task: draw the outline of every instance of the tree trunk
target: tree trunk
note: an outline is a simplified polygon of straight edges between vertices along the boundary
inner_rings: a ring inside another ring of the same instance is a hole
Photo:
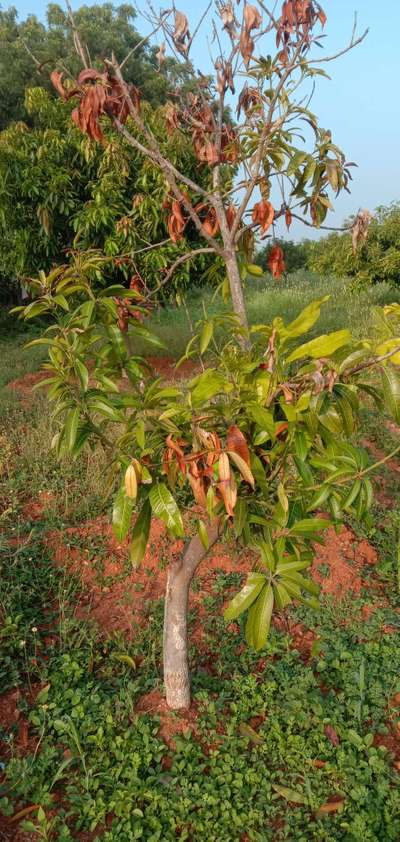
[[[233,307],[234,311],[239,318],[241,324],[246,331],[248,331],[248,323],[243,291],[243,286],[238,264],[235,243],[228,225],[226,217],[226,212],[218,192],[213,198],[213,202],[219,224],[224,246],[224,251],[225,263],[230,289]],[[243,342],[244,346],[248,344],[248,339],[244,337]]]
[[[198,566],[207,553],[197,534],[187,545],[181,558],[169,566],[165,600],[164,629],[164,680],[167,704],[171,708],[176,710],[190,707],[191,699],[188,660],[187,622],[189,591],[193,576]],[[219,539],[220,521],[216,521],[208,527],[209,549]]]
[[[226,258],[226,266],[234,312],[238,315],[241,323],[244,328],[248,331],[248,325],[247,316],[243,292],[243,288],[236,255],[234,251],[232,254],[228,254]]]

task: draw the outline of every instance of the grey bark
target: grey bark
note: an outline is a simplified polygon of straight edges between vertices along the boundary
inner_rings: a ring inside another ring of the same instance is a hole
[[[165,601],[164,628],[164,680],[167,704],[171,708],[176,710],[190,707],[191,701],[190,681],[188,659],[187,618],[190,585],[196,569],[207,553],[197,534],[188,543],[180,559],[169,566],[168,571]],[[209,550],[218,539],[220,532],[220,523],[216,521],[208,527]]]

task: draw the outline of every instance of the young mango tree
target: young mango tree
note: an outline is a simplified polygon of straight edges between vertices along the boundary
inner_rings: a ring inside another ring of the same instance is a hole
[[[194,74],[197,94],[176,91],[165,111],[170,132],[190,136],[200,166],[209,178],[200,185],[178,169],[164,153],[140,108],[140,92],[124,82],[121,65],[111,58],[103,73],[86,67],[73,85],[56,69],[51,76],[62,98],[79,100],[72,120],[95,141],[104,143],[103,121],[107,122],[165,178],[165,209],[171,241],[179,245],[187,226],[194,225],[206,244],[177,257],[160,279],[159,288],[168,283],[179,265],[210,252],[226,267],[222,293],[231,295],[233,313],[205,319],[191,339],[184,359],[199,356],[202,370],[187,383],[162,383],[135,350],[136,339],[159,342],[145,325],[149,296],[136,276],[130,286],[105,287],[100,280],[106,257],[95,251],[72,255],[71,261],[32,282],[34,301],[20,312],[24,319],[46,314],[54,321],[39,342],[49,345],[47,392],[55,404],[55,452],[78,456],[83,447],[99,442],[110,455],[109,492],[116,490],[113,511],[114,532],[120,541],[129,535],[132,566],[140,564],[146,550],[152,516],[160,518],[174,538],[188,537],[180,558],[169,565],[165,601],[164,642],[164,681],[168,705],[176,710],[190,705],[187,635],[187,615],[190,584],[195,571],[218,539],[225,535],[254,552],[255,563],[245,585],[225,610],[229,622],[246,613],[245,633],[249,644],[258,650],[265,646],[273,612],[283,610],[294,600],[318,607],[318,588],[307,574],[315,546],[330,523],[339,524],[346,513],[365,518],[372,503],[371,469],[366,451],[349,442],[356,430],[361,398],[366,394],[400,421],[400,380],[395,367],[400,363],[400,308],[394,305],[382,314],[376,338],[354,339],[347,329],[315,336],[315,326],[326,299],[313,302],[289,324],[279,317],[270,324],[248,327],[243,289],[245,275],[259,271],[251,263],[255,234],[266,236],[281,218],[288,227],[300,207],[315,225],[321,225],[330,206],[328,191],[347,189],[351,173],[342,154],[308,109],[301,86],[321,73],[321,58],[313,59],[316,27],[326,24],[322,7],[310,0],[286,0],[278,17],[264,4],[217,4],[212,28],[218,48],[214,80]],[[187,59],[193,40],[185,14],[173,10],[153,19],[154,28],[165,37],[158,54],[161,68],[167,48]],[[311,127],[315,142],[311,151],[296,146],[299,121]],[[268,262],[275,278],[283,272],[282,250],[273,241]],[[236,124],[228,118],[226,96],[239,83]],[[197,517],[196,533],[185,528],[184,508]],[[283,201],[278,209],[271,202],[276,181]],[[262,49],[276,42],[276,55],[265,57]],[[353,35],[348,50],[360,41]]]

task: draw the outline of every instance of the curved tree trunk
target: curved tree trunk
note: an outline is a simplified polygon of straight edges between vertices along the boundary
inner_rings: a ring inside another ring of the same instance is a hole
[[[197,534],[187,545],[181,558],[169,566],[165,599],[164,630],[164,680],[167,704],[171,708],[176,710],[190,707],[191,700],[188,658],[187,623],[188,604],[190,585],[194,574],[198,566],[207,553]],[[220,527],[219,521],[215,521],[208,529],[209,550],[218,539]]]

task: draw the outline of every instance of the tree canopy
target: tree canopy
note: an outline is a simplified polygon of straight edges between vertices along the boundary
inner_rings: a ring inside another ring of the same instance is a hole
[[[83,135],[71,120],[71,104],[53,98],[42,87],[27,90],[25,102],[32,126],[21,122],[11,125],[0,134],[0,272],[4,285],[9,285],[11,279],[23,280],[66,260],[69,249],[100,249],[109,260],[103,267],[107,281],[123,280],[138,272],[151,290],[158,285],[165,269],[178,255],[197,245],[200,236],[193,225],[188,227],[179,245],[171,241],[163,208],[165,185],[163,175],[153,163],[127,145],[123,138],[108,133],[106,146],[98,145]],[[165,106],[154,109],[148,104],[143,104],[152,127],[170,158],[190,175],[197,173],[197,164],[192,147],[183,136],[171,139],[165,131]],[[168,287],[168,296],[186,287],[190,277],[189,264],[183,262]],[[200,280],[207,266],[212,274],[218,274],[220,264],[211,264],[209,255],[199,255],[196,262],[197,273],[194,278]],[[205,187],[209,176],[204,172],[200,176]],[[163,244],[155,250],[151,246],[158,243]]]
[[[79,72],[80,66],[74,43],[73,33],[65,10],[58,4],[52,3],[47,6],[46,23],[42,23],[35,15],[29,15],[24,21],[18,21],[18,14],[15,6],[0,12],[0,131],[13,121],[31,119],[25,104],[25,89],[39,85],[53,92],[48,72],[60,61],[73,76]],[[151,48],[145,43],[140,46],[141,37],[134,25],[136,12],[133,6],[126,4],[115,7],[110,2],[101,5],[83,6],[76,11],[74,18],[87,47],[93,67],[101,67],[104,58],[114,53],[120,62],[135,48],[125,66],[126,79],[140,87],[143,97],[155,107],[165,102],[167,87],[177,79],[181,81],[188,75],[184,62],[180,63],[170,56],[165,64],[161,75],[157,70],[156,48]],[[39,68],[37,62],[45,64]]]
[[[340,277],[347,276],[352,277],[357,285],[361,285],[383,281],[393,284],[399,284],[400,280],[400,202],[386,206],[382,206],[377,208],[369,227],[368,237],[360,249],[354,252],[352,248],[352,239],[350,233],[342,234],[334,233],[316,242],[309,242],[307,248],[309,269],[324,274],[333,274]]]

